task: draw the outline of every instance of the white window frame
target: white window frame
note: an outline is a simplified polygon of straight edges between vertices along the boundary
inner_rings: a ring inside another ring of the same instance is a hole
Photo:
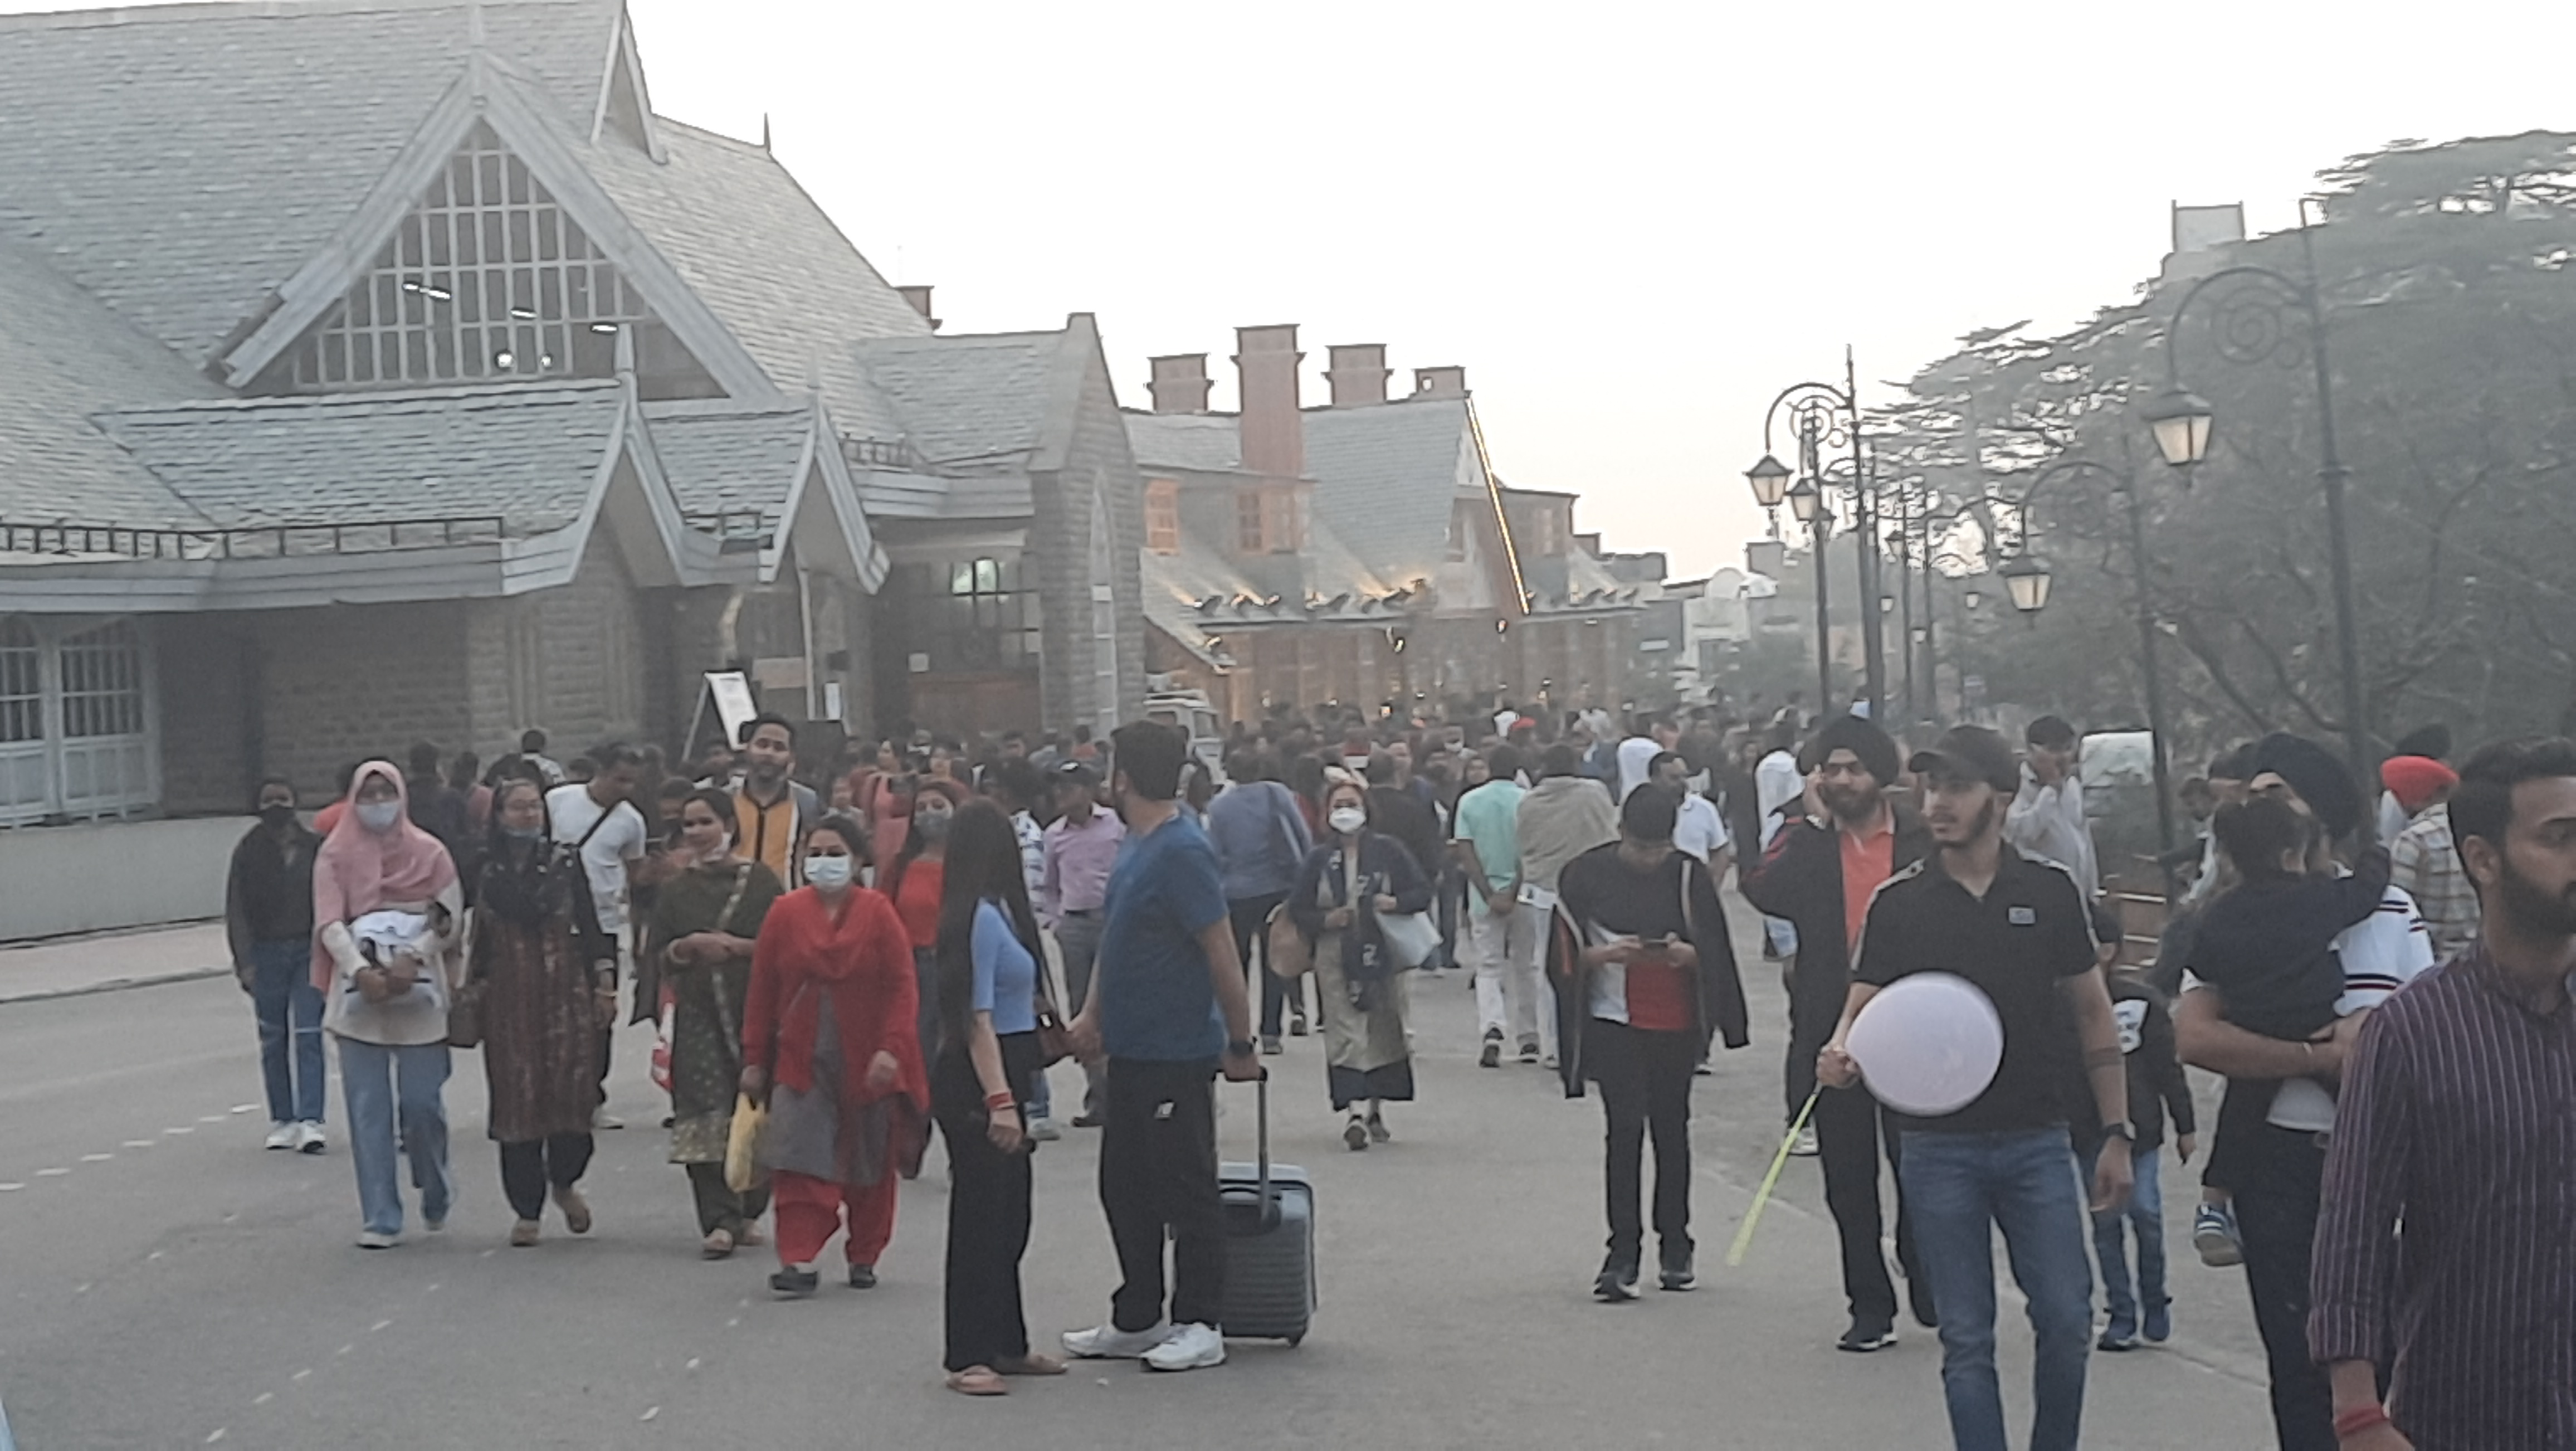
[[[38,677],[39,739],[0,743],[0,827],[129,817],[147,813],[160,804],[161,784],[158,720],[157,662],[150,631],[131,616],[12,616],[33,633]],[[138,731],[73,738],[67,732],[64,650],[87,635],[119,625],[131,631],[134,641],[134,692],[138,699]]]

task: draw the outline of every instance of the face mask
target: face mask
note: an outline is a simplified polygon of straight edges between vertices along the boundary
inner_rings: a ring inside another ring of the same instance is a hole
[[[1364,775],[1370,760],[1366,757],[1353,757],[1345,756],[1342,762],[1345,768],[1355,775]]]
[[[949,831],[953,818],[952,813],[936,812],[932,813],[916,813],[916,823],[925,841],[932,842],[942,842]]]
[[[808,856],[804,861],[804,872],[808,882],[827,891],[836,891],[847,887],[851,883],[854,864],[853,858],[845,856]]]
[[[273,827],[282,827],[290,823],[295,819],[296,813],[294,806],[287,803],[269,803],[261,806],[258,814],[265,823]]]
[[[1366,824],[1366,814],[1361,808],[1345,806],[1333,810],[1328,817],[1328,824],[1337,834],[1350,835],[1358,833]]]
[[[505,824],[502,829],[508,839],[522,842],[535,840],[541,833],[541,828],[536,826],[522,827],[509,826]]]
[[[357,804],[355,808],[355,814],[360,824],[369,831],[380,833],[390,830],[401,817],[402,805],[399,801],[381,801]]]

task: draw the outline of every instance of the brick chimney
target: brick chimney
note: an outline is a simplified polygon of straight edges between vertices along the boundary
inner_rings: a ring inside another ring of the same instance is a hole
[[[934,332],[939,328],[942,320],[933,315],[932,304],[933,287],[928,285],[903,285],[896,289],[911,306],[926,320]]]
[[[1151,377],[1148,387],[1153,399],[1153,412],[1160,414],[1206,414],[1212,384],[1207,373],[1207,354],[1197,353],[1149,358]]]
[[[1303,355],[1297,350],[1296,325],[1237,328],[1238,351],[1234,359],[1240,374],[1240,451],[1243,470],[1285,481],[1304,475],[1303,425],[1300,413],[1299,370]]]
[[[1468,396],[1463,367],[1455,366],[1418,368],[1414,370],[1415,383],[1413,397],[1419,399],[1462,399]]]
[[[1385,363],[1386,348],[1380,344],[1336,345],[1329,348],[1330,365],[1326,374],[1331,391],[1331,406],[1338,408],[1387,402],[1390,372]]]

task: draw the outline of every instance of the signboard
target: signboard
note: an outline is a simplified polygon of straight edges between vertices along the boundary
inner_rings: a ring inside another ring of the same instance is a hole
[[[710,737],[705,731],[711,705],[724,742],[729,746],[739,743],[742,727],[759,712],[747,677],[740,671],[706,672],[688,739],[689,754],[694,758]]]

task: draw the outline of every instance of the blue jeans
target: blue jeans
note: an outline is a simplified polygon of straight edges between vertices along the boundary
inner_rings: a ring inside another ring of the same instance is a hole
[[[403,1229],[403,1205],[396,1177],[398,1117],[401,1149],[410,1158],[413,1184],[420,1191],[422,1216],[432,1224],[446,1219],[456,1193],[448,1156],[448,1126],[441,1092],[449,1074],[449,1049],[443,1044],[387,1046],[343,1038],[338,1039],[351,1147],[365,1230],[395,1236]]]
[[[273,1122],[323,1122],[325,1113],[325,1055],[322,1040],[323,993],[311,984],[311,943],[305,939],[254,942],[250,947],[254,972],[251,993],[258,1026],[269,1119]]]
[[[1907,1133],[1898,1170],[1924,1272],[1930,1280],[1943,1348],[1944,1391],[1956,1451],[2008,1451],[1996,1365],[1996,1297],[1992,1250],[1993,1231],[2000,1227],[2016,1283],[2027,1298],[2035,1345],[2033,1451],[2074,1451],[2078,1444],[2090,1332],[2091,1271],[2085,1252],[2087,1210],[2068,1133],[2060,1128],[1987,1133],[1922,1131]]]
[[[2109,1317],[2106,1335],[2122,1340],[2138,1332],[2141,1314],[2168,1305],[2157,1152],[2141,1152],[2133,1158],[2134,1183],[2131,1197],[2123,1209],[2092,1214],[2095,1250]],[[2137,1256],[2134,1293],[2128,1261],[2125,1226],[2134,1226]]]

